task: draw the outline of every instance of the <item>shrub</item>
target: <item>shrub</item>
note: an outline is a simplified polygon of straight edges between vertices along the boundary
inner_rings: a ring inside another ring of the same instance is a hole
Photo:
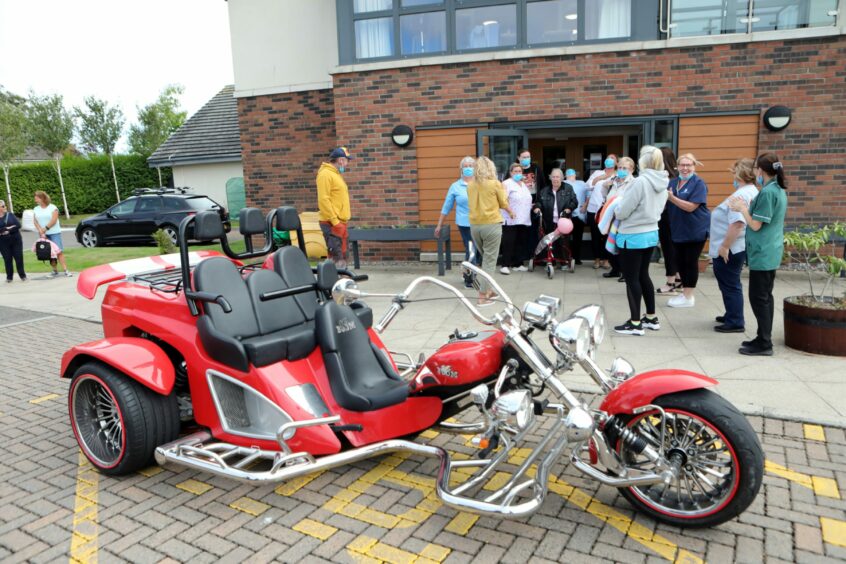
[[[176,250],[169,235],[164,230],[160,229],[153,233],[153,237],[158,247],[160,256],[161,255],[174,253]]]
[[[96,155],[89,157],[66,157],[62,159],[62,169],[65,188],[70,212],[74,214],[97,213],[116,203],[113,180],[108,155]],[[51,196],[54,204],[61,208],[61,200],[58,179],[55,170],[50,162],[44,162],[13,166],[10,171],[10,182],[13,202],[17,213],[33,206],[33,193],[37,190],[43,190]],[[148,167],[144,157],[136,155],[118,155],[114,157],[117,177],[122,199],[132,195],[135,188],[159,186],[157,170]],[[162,169],[162,180],[164,184],[170,183],[172,174],[170,169]]]

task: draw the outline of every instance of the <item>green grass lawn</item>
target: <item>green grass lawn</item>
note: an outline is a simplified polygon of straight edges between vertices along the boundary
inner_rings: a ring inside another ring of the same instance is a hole
[[[64,253],[67,261],[69,270],[73,272],[79,272],[90,267],[113,262],[156,255],[160,254],[158,247],[152,245],[137,247],[107,247],[89,248],[79,247],[66,249]],[[24,256],[26,273],[45,273],[50,272],[51,268],[48,262],[37,261],[35,253],[25,249]],[[205,250],[221,250],[219,243],[209,245],[194,245],[190,246],[190,251]],[[236,252],[242,252],[244,248],[244,241],[236,241],[231,243],[232,249]]]

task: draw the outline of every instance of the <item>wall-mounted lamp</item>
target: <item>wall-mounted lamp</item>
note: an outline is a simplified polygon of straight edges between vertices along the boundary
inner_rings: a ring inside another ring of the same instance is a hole
[[[392,130],[391,135],[392,142],[400,147],[406,147],[411,144],[413,137],[413,130],[409,126],[403,125],[398,125]]]
[[[791,120],[791,110],[784,106],[773,106],[766,111],[763,117],[763,123],[768,130],[775,132],[785,129],[789,124]]]

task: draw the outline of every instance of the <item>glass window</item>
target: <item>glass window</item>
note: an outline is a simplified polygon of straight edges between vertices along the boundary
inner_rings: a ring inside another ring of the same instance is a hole
[[[745,33],[747,29],[746,19],[748,7],[748,0],[675,0],[672,5],[671,24],[671,37],[713,35],[731,33]]]
[[[831,25],[835,25],[835,16],[827,14],[837,8],[837,0],[756,0],[753,5],[752,26],[752,31],[784,30]]]
[[[578,19],[577,0],[545,0],[547,1],[531,2],[527,4],[527,41],[528,45],[548,43],[560,43],[578,40]]]
[[[161,208],[160,197],[156,196],[149,197],[144,197],[140,198],[137,208],[137,212],[148,212],[157,211]]]
[[[588,40],[630,37],[631,33],[631,0],[592,0],[585,3],[585,38]]]
[[[400,17],[401,54],[406,55],[444,52],[446,48],[446,16],[444,11],[404,15]]]
[[[356,55],[356,59],[365,59],[383,57],[388,57],[394,55],[393,48],[394,37],[393,28],[393,18],[389,17],[372,19],[356,20],[355,25]]]
[[[674,148],[675,126],[675,120],[661,120],[655,121],[654,130],[654,141],[653,145],[659,148],[665,147]]]
[[[401,0],[401,5],[403,8],[420,6],[431,5],[443,5],[443,0]]]
[[[187,207],[184,203],[182,198],[168,197],[164,197],[164,208],[168,211],[176,211],[185,209]]]
[[[218,209],[220,206],[208,197],[192,197],[185,200],[189,207],[196,210],[201,210]]]
[[[354,0],[354,13],[365,13],[377,11],[390,10],[392,9],[392,0]]]
[[[517,45],[516,4],[489,6],[456,10],[455,22],[456,36],[456,45],[458,50],[490,48],[512,46]]]
[[[137,201],[137,198],[130,198],[116,205],[109,209],[109,213],[115,216],[119,217],[128,215],[134,212]]]

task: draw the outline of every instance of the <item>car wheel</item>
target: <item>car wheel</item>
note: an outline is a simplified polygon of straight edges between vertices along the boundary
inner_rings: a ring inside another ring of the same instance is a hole
[[[177,227],[169,224],[165,224],[161,228],[169,238],[174,246],[178,246],[178,231]]]
[[[91,362],[83,365],[74,374],[69,392],[69,410],[73,431],[84,454],[99,471],[111,475],[124,475],[140,469],[150,463],[156,446],[172,441],[178,436],[179,428],[178,408],[175,396],[163,396],[145,387],[117,370],[100,363]]]
[[[80,242],[84,247],[88,248],[92,248],[100,246],[101,242],[98,234],[95,229],[89,227],[85,227],[82,231],[80,235]]]

